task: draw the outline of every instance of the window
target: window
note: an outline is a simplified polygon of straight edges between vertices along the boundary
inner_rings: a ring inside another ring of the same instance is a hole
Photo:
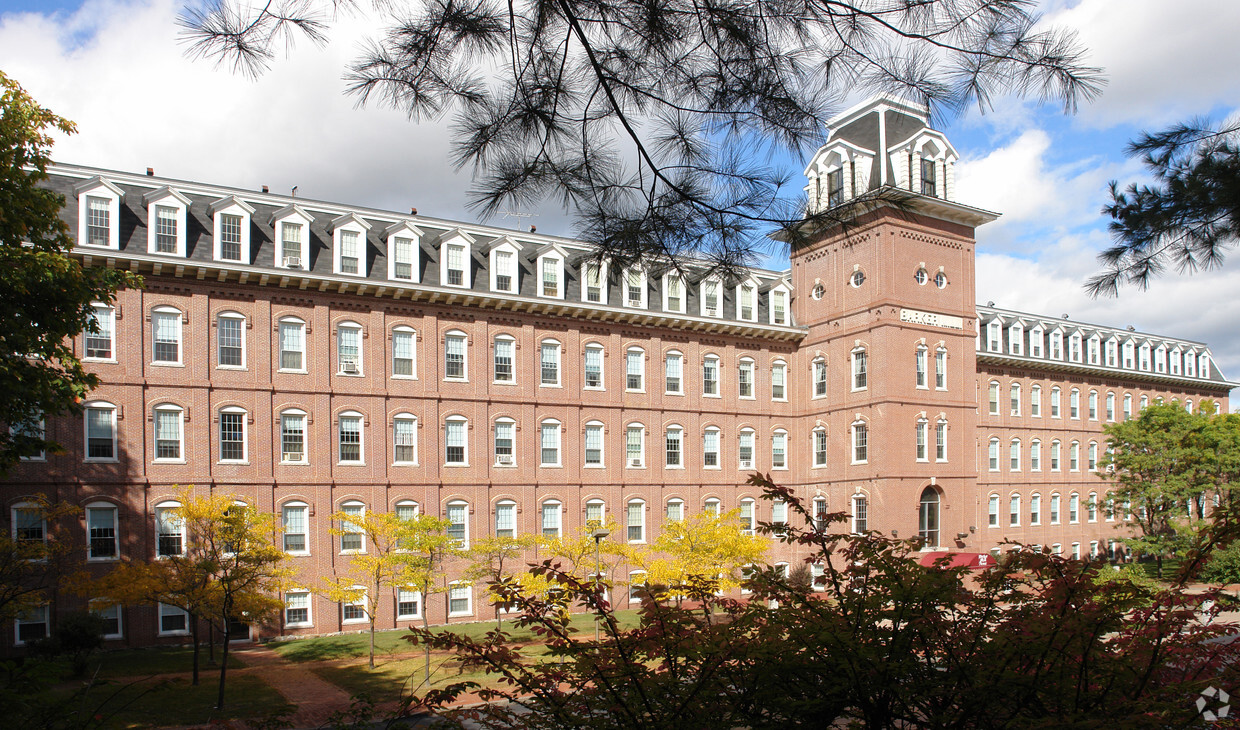
[[[915,351],[915,386],[918,388],[927,388],[927,367],[928,351],[925,346],[918,346]]]
[[[1132,395],[1129,393],[1125,393],[1123,399],[1123,415],[1125,421],[1130,420],[1132,416]],[[1191,400],[1186,402],[1186,408],[1191,414],[1192,410],[1192,404]]]
[[[471,286],[468,268],[469,260],[468,252],[469,248],[467,241],[472,244],[472,240],[457,232],[450,240],[441,246],[442,263],[441,282],[444,286],[467,288]]]
[[[1009,526],[1020,526],[1021,497],[1018,493],[1010,496],[1009,517]]]
[[[1050,523],[1057,526],[1060,522],[1060,508],[1061,500],[1059,494],[1052,494],[1050,501]]]
[[[625,287],[624,306],[644,309],[646,305],[646,274],[639,266],[625,271],[624,276]]]
[[[935,387],[939,390],[946,390],[947,386],[946,381],[946,375],[947,353],[946,349],[940,347],[936,350],[935,361]]]
[[[1097,522],[1098,510],[1098,496],[1096,492],[1092,492],[1088,495],[1087,506],[1087,520],[1091,523]]]
[[[361,264],[365,243],[365,234],[359,231],[351,230],[338,230],[338,268],[337,273],[348,274],[366,273],[361,270]]]
[[[309,255],[307,235],[312,218],[298,206],[292,205],[273,213],[275,240],[279,242],[279,246],[274,255],[274,265],[279,268],[298,269],[309,269]]]
[[[360,586],[352,587],[359,592],[355,598],[343,600],[341,604],[342,614],[342,623],[358,623],[367,621],[367,596],[365,590]]]
[[[939,543],[939,513],[940,499],[938,493],[931,487],[926,487],[922,493],[920,502],[919,519],[919,536],[925,546],[930,547],[937,547]]]
[[[678,498],[668,499],[666,507],[666,522],[681,522],[684,518],[684,501]]]
[[[448,595],[449,611],[449,616],[463,616],[472,614],[471,605],[471,601],[472,595],[471,586],[467,584],[453,583],[449,587]]]
[[[86,506],[86,522],[88,542],[88,549],[87,556],[89,560],[115,560],[119,554],[119,539],[117,517],[117,509],[114,505],[106,503],[94,503]]]
[[[421,593],[417,591],[407,588],[398,588],[396,592],[397,607],[396,612],[398,620],[421,619]]]
[[[672,426],[667,428],[665,436],[665,466],[671,468],[679,468],[683,466],[683,432],[681,428],[677,426]]]
[[[183,420],[183,410],[175,405],[156,406],[153,416],[155,453],[153,458],[157,461],[183,461],[183,446],[182,442],[183,434],[182,424]]]
[[[853,506],[852,523],[852,534],[864,534],[868,533],[868,498],[864,495],[858,494],[853,496],[852,501]]]
[[[361,341],[362,337],[362,327],[354,323],[345,323],[339,325],[337,329],[337,341],[338,373],[345,375],[362,375]]]
[[[685,313],[684,281],[678,276],[670,273],[663,276],[664,293],[664,310],[672,312]]]
[[[19,544],[37,544],[42,545],[46,542],[47,536],[46,521],[43,510],[40,506],[30,503],[17,503],[12,509],[13,538]]]
[[[633,571],[629,573],[629,603],[640,603],[641,599],[646,587],[647,575],[646,571]]]
[[[508,336],[496,336],[494,343],[493,378],[496,383],[512,383],[515,379],[514,366],[515,340]]]
[[[780,286],[772,289],[769,293],[769,298],[770,310],[769,315],[771,324],[776,325],[788,325],[789,321],[787,313],[788,299],[788,291]]]
[[[495,512],[496,532],[497,537],[506,537],[511,538],[516,536],[516,518],[517,506],[515,502],[510,500],[496,502]]]
[[[158,605],[159,635],[183,635],[189,633],[189,620],[187,612],[180,608],[161,603]]]
[[[604,389],[603,370],[604,349],[598,345],[587,345],[584,352],[584,387],[590,389]]]
[[[562,506],[560,501],[550,500],[542,503],[541,508],[541,521],[540,525],[541,533],[544,537],[557,538],[561,536],[561,528]]]
[[[562,298],[562,257],[545,254],[538,258],[540,277],[539,295],[545,297]]]
[[[1079,521],[1079,496],[1076,492],[1069,495],[1069,511],[1068,515],[1070,524],[1077,524]]]
[[[286,463],[306,463],[305,438],[306,413],[296,410],[291,410],[281,413],[281,462]]]
[[[940,418],[936,423],[935,439],[936,441],[936,462],[947,462],[946,442],[947,422],[944,418]]]
[[[776,430],[772,435],[772,469],[787,469],[787,432],[783,430]]]
[[[302,320],[294,318],[285,318],[280,320],[278,325],[280,353],[279,370],[305,372],[305,343],[306,325]]]
[[[1069,458],[1069,463],[1070,471],[1075,472],[1079,471],[1079,442],[1073,440],[1070,445]]]
[[[180,556],[184,554],[185,544],[185,524],[178,511],[181,505],[176,502],[165,502],[155,507],[155,521],[157,533],[156,548],[156,557],[163,557]]]
[[[626,463],[628,467],[644,467],[644,427],[640,425],[630,425],[626,427]]]
[[[1041,521],[1041,495],[1036,493],[1031,495],[1030,504],[1030,514],[1029,525],[1039,525]]]
[[[700,286],[701,308],[701,315],[709,317],[721,317],[722,307],[721,295],[722,285],[717,279],[703,279]]]
[[[644,369],[644,351],[639,348],[630,348],[626,353],[626,389],[630,391],[643,391]]]
[[[641,500],[630,500],[626,505],[626,533],[628,542],[633,543],[645,542],[645,502]]]
[[[987,349],[991,352],[1001,352],[1002,346],[1001,340],[1002,338],[1002,324],[1000,320],[996,319],[988,323],[987,328]]]
[[[1109,391],[1106,396],[1106,420],[1112,423],[1115,419],[1115,394]]]
[[[812,510],[811,514],[814,522],[814,529],[818,532],[824,532],[827,526],[827,501],[825,497],[817,496],[812,500]]]
[[[396,378],[412,378],[416,377],[415,345],[417,340],[417,334],[411,327],[399,326],[392,330],[392,376]]]
[[[721,466],[720,455],[720,432],[718,428],[710,427],[705,430],[703,437],[703,466],[707,468],[718,468]]]
[[[422,233],[420,229],[407,223],[401,223],[386,230],[390,260],[390,267],[389,275],[391,279],[406,281],[416,281],[420,278],[419,263],[419,239]]]
[[[756,321],[757,303],[757,283],[750,281],[739,284],[736,291],[737,301],[737,319],[744,321]]]
[[[827,369],[825,360],[822,358],[817,358],[812,362],[813,376],[813,389],[814,397],[825,397],[827,393]]]
[[[753,360],[749,358],[743,358],[739,361],[738,368],[738,396],[742,398],[754,398],[754,391],[755,365]]]
[[[221,313],[217,319],[218,366],[222,368],[240,368],[245,366],[244,351],[244,332],[246,324],[244,316],[236,313]]]
[[[153,355],[153,363],[160,364],[181,364],[182,324],[182,315],[180,311],[171,307],[159,307],[152,311]]]
[[[466,380],[466,354],[467,336],[462,331],[452,331],[445,334],[445,349],[444,378],[452,380]]]
[[[852,360],[853,390],[859,390],[867,388],[867,352],[863,349],[852,351]]]
[[[1088,416],[1089,420],[1097,420],[1098,416],[1098,395],[1097,391],[1093,391],[1091,390],[1088,396]]]
[[[772,364],[771,371],[772,387],[771,385],[772,400],[787,400],[786,385],[786,381],[787,365],[781,361],[777,361]]]
[[[101,619],[103,623],[102,637],[105,639],[118,639],[123,638],[122,615],[122,607],[119,603],[92,608],[90,612]]]
[[[84,334],[84,359],[115,360],[115,311],[111,306],[97,303],[92,306],[92,312],[90,321]]]
[[[1010,416],[1020,416],[1021,412],[1021,387],[1019,383],[1012,383],[1010,387]]]
[[[1060,388],[1057,386],[1053,386],[1051,390],[1051,400],[1050,405],[1052,418],[1060,418]]]
[[[999,385],[997,382],[991,381],[988,387],[988,391],[989,415],[999,415]]]
[[[738,450],[739,460],[739,468],[744,469],[750,469],[754,467],[754,455],[756,434],[753,429],[746,428],[739,431],[739,446]]]
[[[1041,417],[1041,395],[1042,389],[1040,385],[1034,384],[1030,390],[1030,413],[1031,417]]]
[[[936,175],[936,165],[935,160],[928,158],[920,158],[921,178],[921,194],[934,197],[937,196]]]
[[[923,418],[917,421],[915,425],[915,459],[918,461],[924,461],[928,460],[927,453],[928,421]]]
[[[992,437],[989,441],[988,461],[989,463],[989,471],[999,471],[999,453],[1000,443],[998,438]]]
[[[466,419],[458,416],[445,419],[445,465],[451,465],[462,466],[467,465],[467,437],[468,423]]]
[[[1031,443],[1030,452],[1030,465],[1031,471],[1037,472],[1041,471],[1041,441],[1035,438]]]
[[[739,503],[740,511],[740,521],[743,534],[752,536],[755,532],[755,500],[751,498],[742,498]]]
[[[864,272],[858,268],[854,270],[849,279],[850,285],[854,288],[858,288],[864,284],[866,277]]]
[[[117,458],[115,421],[116,413],[116,407],[109,403],[92,403],[85,408],[85,414],[86,460],[113,460]]]
[[[282,509],[283,547],[285,552],[296,554],[308,554],[308,506],[301,502],[291,502],[284,505]]]
[[[561,346],[559,342],[554,340],[544,340],[540,345],[540,385],[545,386],[559,387],[560,383],[560,362]]]
[[[1019,322],[1012,325],[1008,328],[1008,353],[1014,355],[1022,355],[1023,339],[1023,327]]]
[[[1087,459],[1087,466],[1089,471],[1096,471],[1098,464],[1098,443],[1091,441],[1088,446]]]
[[[606,510],[604,501],[600,499],[590,499],[585,504],[585,511],[586,525],[589,527],[601,527],[604,523]]]
[[[1057,440],[1052,440],[1050,448],[1050,467],[1052,472],[1056,472],[1060,471],[1060,442]]]
[[[342,505],[341,511],[343,515],[339,525],[340,535],[340,552],[365,552],[364,535],[364,520],[365,506],[359,502],[349,502]]]
[[[1050,338],[1051,342],[1050,349],[1050,355],[1052,359],[1059,360],[1063,360],[1063,333],[1057,330],[1052,332]]]
[[[362,414],[355,412],[345,412],[338,417],[338,459],[340,464],[360,464],[364,462],[362,435],[363,418]]]
[[[827,436],[825,428],[816,428],[813,432],[813,443],[814,465],[816,467],[826,466],[827,462]]]
[[[495,464],[499,466],[515,466],[515,460],[515,420],[503,418],[496,421],[494,431],[495,435],[494,440]]]
[[[667,393],[672,394],[683,394],[682,379],[682,368],[683,356],[678,352],[673,351],[666,354],[665,361],[665,377],[666,383],[665,388]]]
[[[603,466],[603,441],[604,425],[600,422],[587,422],[585,429],[585,465],[590,466]]]
[[[999,495],[992,494],[989,498],[988,505],[988,525],[991,527],[997,527],[999,523],[999,509],[1000,499]]]
[[[242,230],[243,220],[241,216],[227,213],[218,216],[217,229],[219,233],[219,249],[218,258],[227,261],[242,261]]]
[[[718,357],[712,356],[706,356],[703,360],[703,395],[710,396],[716,396],[720,395],[719,388],[719,361]]]
[[[417,419],[412,414],[402,413],[393,417],[393,464],[417,464]]]
[[[446,505],[445,515],[448,522],[447,535],[457,542],[459,548],[468,548],[469,538],[467,521],[469,509],[468,503],[461,501],[453,501]]]
[[[1149,403],[1149,399],[1148,395],[1143,394],[1140,399],[1140,410],[1143,411],[1148,407]]]
[[[81,218],[85,221],[84,232],[79,242],[86,245],[117,248],[119,244],[117,232],[117,217],[112,213],[113,203],[117,198],[87,195],[82,203],[86,214]]]
[[[1021,470],[1021,441],[1018,439],[1012,439],[1010,443],[1010,471],[1017,472]]]
[[[598,262],[586,263],[585,272],[584,300],[593,303],[606,303],[606,295],[605,286],[606,274],[602,263]]]
[[[863,422],[853,423],[852,430],[853,454],[853,463],[865,463],[868,459],[868,431],[867,424]]]
[[[545,420],[540,425],[540,466],[560,466],[560,451],[561,425],[559,421],[553,420]]]

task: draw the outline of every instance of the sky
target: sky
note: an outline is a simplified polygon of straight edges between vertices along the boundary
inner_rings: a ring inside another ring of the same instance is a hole
[[[299,196],[397,210],[417,207],[423,215],[469,221],[477,218],[466,206],[471,171],[452,169],[448,119],[413,125],[401,113],[373,105],[361,109],[343,93],[342,70],[374,28],[358,17],[339,17],[327,46],[300,43],[255,80],[188,58],[174,22],[183,0],[0,0],[0,69],[21,83],[40,103],[77,122],[79,133],[58,141],[53,157],[62,161],[136,172],[152,166],[162,176],[283,192],[298,186]],[[1141,180],[1142,167],[1124,155],[1125,144],[1139,133],[1198,115],[1229,116],[1240,106],[1240,47],[1234,36],[1240,24],[1240,2],[1222,0],[1042,0],[1043,23],[1074,30],[1090,52],[1088,63],[1104,68],[1109,82],[1102,96],[1068,117],[1059,107],[1001,98],[983,114],[976,109],[938,124],[959,152],[957,200],[1002,214],[999,220],[978,229],[977,301],[1002,307],[1207,342],[1225,376],[1240,382],[1240,274],[1240,259],[1212,272],[1164,276],[1146,291],[1124,288],[1118,298],[1090,299],[1082,283],[1097,270],[1096,253],[1110,242],[1102,209],[1110,180]],[[554,206],[517,211],[522,217],[495,216],[488,223],[516,228],[536,224],[541,232],[571,235],[571,222]]]

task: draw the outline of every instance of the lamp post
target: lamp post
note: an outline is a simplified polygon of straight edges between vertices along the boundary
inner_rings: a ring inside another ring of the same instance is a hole
[[[596,545],[596,569],[594,575],[594,589],[597,598],[599,594],[600,554],[600,549],[601,541],[609,536],[610,532],[606,528],[598,527],[593,530],[592,535]],[[599,630],[599,611],[596,611],[595,620],[595,635],[596,643],[600,641]]]

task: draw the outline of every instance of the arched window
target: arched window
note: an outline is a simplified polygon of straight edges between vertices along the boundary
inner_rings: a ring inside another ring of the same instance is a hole
[[[645,355],[644,350],[638,347],[631,347],[626,350],[626,391],[644,392],[644,369]]]
[[[924,417],[917,420],[915,426],[915,459],[918,461],[928,461],[928,420]]]
[[[465,332],[458,330],[452,330],[445,333],[444,338],[444,379],[462,381],[467,380],[467,349],[468,337]]]
[[[1040,385],[1035,384],[1030,387],[1030,413],[1031,417],[1041,417],[1041,399],[1042,389]]]
[[[416,350],[417,332],[411,327],[402,325],[392,328],[392,377],[397,378],[416,378]]]
[[[226,463],[245,463],[247,459],[248,414],[242,407],[229,406],[220,409],[218,418],[219,426],[219,461]]]
[[[852,390],[862,390],[868,388],[868,352],[863,348],[856,348],[851,352],[852,372]]]
[[[684,520],[684,502],[679,498],[671,498],[667,500],[666,509],[666,522],[680,522]]]
[[[1030,513],[1029,524],[1032,526],[1041,525],[1041,495],[1038,493],[1033,493],[1030,499]]]
[[[928,348],[924,345],[918,345],[915,350],[915,387],[920,388],[926,388],[928,380],[927,372]]]
[[[115,361],[115,309],[106,303],[96,302],[92,306],[90,321],[93,326],[88,326],[84,332],[84,341],[83,345],[84,359]]]
[[[364,464],[363,424],[364,418],[362,413],[355,411],[344,411],[337,417],[338,443],[338,464]]]
[[[347,501],[341,505],[338,529],[340,533],[340,544],[339,548],[341,553],[358,553],[365,552],[365,504],[359,501]]]
[[[825,358],[819,357],[812,361],[813,393],[813,398],[825,397],[827,394],[827,368]]]
[[[512,500],[507,499],[497,501],[495,507],[495,527],[497,537],[515,538],[517,534],[517,503]]]
[[[755,524],[756,520],[755,509],[755,500],[747,497],[741,499],[739,503],[740,511],[740,520],[743,533],[747,535],[753,535],[755,531]]]
[[[1060,441],[1056,439],[1051,442],[1050,449],[1050,467],[1052,472],[1060,472],[1061,446]]]
[[[596,343],[586,345],[584,352],[584,388],[603,390],[604,386],[603,368],[604,350],[603,346]]]
[[[679,351],[671,350],[665,354],[665,392],[669,394],[684,394],[683,381],[683,355]]]
[[[852,499],[852,528],[851,532],[854,534],[866,534],[868,531],[868,500],[866,496],[862,494],[855,494]]]
[[[704,468],[716,469],[721,467],[720,448],[720,430],[714,426],[705,428],[703,435],[703,464]]]
[[[786,383],[787,375],[787,365],[785,361],[781,360],[775,360],[771,366],[771,396],[773,400],[783,401],[787,399]]]
[[[625,435],[625,456],[627,468],[644,468],[644,448],[645,426],[639,423],[631,423],[626,426]]]
[[[541,533],[544,537],[555,538],[559,538],[562,533],[562,503],[557,500],[551,499],[543,502],[540,507],[540,513],[541,517],[540,526]]]
[[[1009,467],[1011,472],[1017,472],[1021,470],[1021,439],[1015,438],[1010,441],[1010,462]]]
[[[1038,438],[1031,441],[1030,454],[1030,465],[1031,471],[1037,472],[1041,471],[1041,442]]]
[[[1069,499],[1069,524],[1077,524],[1079,521],[1079,495],[1075,492],[1070,494]]]
[[[988,393],[989,415],[999,415],[999,383],[996,381],[991,381],[988,385]]]
[[[628,542],[633,543],[645,542],[645,501],[638,499],[632,499],[626,503],[626,532]]]
[[[1019,383],[1012,383],[1010,386],[1010,416],[1021,416],[1021,387]]]
[[[468,420],[462,416],[450,416],[445,419],[445,465],[462,466],[468,465]]]
[[[281,433],[280,437],[281,451],[281,464],[307,463],[306,440],[306,430],[307,412],[297,409],[286,409],[280,413],[280,421]]]
[[[1078,421],[1080,417],[1080,390],[1074,387],[1070,392],[1069,402],[1070,418]]]
[[[412,414],[406,412],[397,414],[393,418],[393,463],[406,465],[416,464],[418,460],[417,437],[417,418]]]
[[[546,339],[540,342],[540,387],[559,387],[561,371],[561,343],[554,339]]]
[[[935,387],[939,390],[947,390],[947,350],[941,346],[936,349],[935,360]]]
[[[990,494],[988,501],[988,526],[993,527],[997,527],[999,523],[1000,495],[994,494]]]
[[[822,467],[827,465],[827,433],[825,427],[818,427],[813,430],[812,435],[814,461],[813,464],[816,467]]]
[[[1057,386],[1053,386],[1050,393],[1051,400],[1050,405],[1052,418],[1061,418],[1061,413],[1060,407],[1061,405],[1061,389]]]
[[[743,357],[739,360],[738,367],[738,397],[743,398],[754,398],[755,368],[755,363],[753,359],[748,357]]]
[[[305,555],[309,554],[308,541],[308,505],[304,502],[298,501],[286,502],[282,507],[283,546],[286,553]]]
[[[936,423],[935,437],[936,459],[937,462],[947,462],[946,436],[948,427],[946,418],[940,418]]]
[[[719,357],[710,353],[703,358],[703,369],[702,390],[703,396],[720,397],[719,383],[720,373]]]
[[[868,426],[866,422],[862,421],[857,421],[852,424],[853,463],[866,463],[868,460]]]
[[[277,324],[280,354],[279,359],[279,370],[293,372],[306,372],[306,360],[305,356],[306,342],[306,325],[304,321],[295,317],[282,317]]]
[[[221,312],[217,317],[216,323],[217,335],[217,365],[221,368],[244,368],[246,363],[245,358],[245,342],[246,320],[245,316],[236,312]]]
[[[337,338],[337,346],[338,374],[353,376],[359,376],[363,374],[362,365],[362,335],[363,331],[361,325],[355,322],[343,322],[338,325],[336,330]]]
[[[721,512],[721,504],[719,499],[712,497],[705,499],[703,505],[704,505],[703,509],[705,513],[718,517]]]
[[[605,524],[606,516],[606,505],[604,500],[596,498],[588,500],[585,504],[585,514],[587,526],[594,527],[600,527]]]
[[[514,367],[516,343],[514,337],[507,335],[498,335],[494,338],[493,347],[493,382],[509,384],[515,382],[515,371]]]
[[[1106,411],[1106,420],[1112,423],[1115,419],[1115,394],[1109,391],[1106,395],[1105,405]]]
[[[772,433],[772,469],[788,469],[787,458],[787,431],[782,429],[778,429]]]
[[[919,514],[919,536],[926,547],[937,547],[939,543],[939,527],[940,523],[939,516],[940,500],[938,492],[931,487],[926,487],[921,494]]]
[[[665,466],[669,468],[682,468],[684,465],[684,448],[683,429],[678,425],[672,425],[666,428],[665,437]]]
[[[988,463],[990,471],[998,471],[1000,455],[999,451],[1000,447],[1000,441],[996,436],[989,439]]]
[[[157,536],[156,543],[156,557],[160,558],[180,556],[184,555],[186,543],[185,523],[180,514],[181,503],[176,501],[165,501],[156,505],[154,511]]]
[[[584,462],[587,467],[602,467],[604,463],[604,424],[600,421],[590,421],[585,424],[584,435]]]
[[[1021,505],[1021,495],[1017,493],[1010,495],[1009,503],[1009,526],[1015,527],[1020,525]]]
[[[153,341],[152,360],[154,364],[182,364],[182,313],[179,309],[169,306],[158,306],[153,309],[151,316]]]
[[[544,419],[540,424],[540,466],[560,466],[561,442],[561,423],[554,419]]]
[[[1092,492],[1088,495],[1087,504],[1087,518],[1088,522],[1093,523],[1097,521],[1098,511],[1098,496],[1096,492]]]
[[[742,428],[739,433],[738,444],[738,468],[743,469],[750,469],[754,468],[754,456],[756,437],[755,431],[751,428]]]
[[[469,532],[468,517],[470,510],[469,504],[463,500],[454,500],[447,503],[445,510],[445,517],[448,522],[447,535],[456,541],[458,548],[467,549],[469,545]]]
[[[1097,391],[1091,390],[1088,395],[1088,412],[1089,420],[1098,420],[1098,395]]]

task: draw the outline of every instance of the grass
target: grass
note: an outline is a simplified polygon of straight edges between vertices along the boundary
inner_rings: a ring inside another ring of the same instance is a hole
[[[270,647],[288,661],[299,662],[350,659],[367,657],[369,652],[369,633],[359,633],[285,641],[272,643]],[[375,636],[376,658],[393,659],[419,650],[404,639],[408,632],[402,629],[378,631]],[[432,627],[432,631],[450,631],[475,638],[479,638],[496,627],[494,621],[484,621]],[[584,635],[593,631],[593,616],[589,614],[574,614],[569,623]],[[533,641],[535,637],[529,629],[515,629],[510,621],[505,620],[504,629],[515,642]],[[637,625],[637,610],[622,610],[615,613],[623,629]]]
[[[80,707],[79,714],[105,718],[104,728],[119,729],[193,725],[261,717],[289,708],[282,696],[256,675],[239,675],[229,678],[226,693],[225,710],[214,710],[217,688],[216,682],[205,681],[197,687],[191,686],[186,678],[167,681],[149,680],[133,683],[103,683],[93,687],[83,697],[68,689],[53,692],[50,698],[61,703],[72,703]]]
[[[93,655],[90,660],[89,674],[99,668],[99,677],[107,678],[120,677],[140,677],[192,672],[192,647],[163,648],[137,649],[110,651]],[[207,649],[203,647],[200,654],[200,673],[205,677],[218,671],[222,650],[216,647],[216,665],[209,664]],[[229,669],[245,666],[235,655],[229,654]]]
[[[1158,565],[1157,561],[1153,559],[1138,561],[1131,564],[1135,569],[1143,572],[1146,576],[1152,579],[1167,581],[1171,579],[1177,574],[1181,561],[1179,558],[1169,557],[1163,559],[1162,579],[1158,578]]]

